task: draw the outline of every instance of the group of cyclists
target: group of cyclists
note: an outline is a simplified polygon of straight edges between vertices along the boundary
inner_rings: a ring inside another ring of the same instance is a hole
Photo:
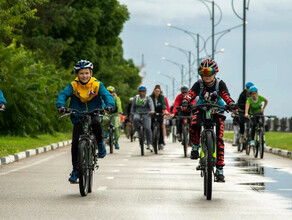
[[[190,125],[190,144],[192,149],[190,158],[194,160],[200,158],[199,151],[200,147],[201,125],[204,116],[202,108],[192,111],[189,106],[204,103],[212,103],[222,106],[227,105],[233,108],[234,114],[237,110],[235,101],[231,98],[227,87],[224,81],[217,77],[219,70],[217,63],[213,60],[209,59],[204,59],[198,67],[198,73],[201,77],[190,89],[186,86],[181,86],[181,93],[176,96],[171,112],[167,99],[163,94],[159,85],[156,85],[151,95],[147,96],[147,89],[144,85],[138,86],[138,94],[130,99],[125,109],[126,119],[126,135],[130,136],[131,122],[135,131],[138,131],[140,118],[143,117],[144,121],[147,148],[152,151],[152,114],[159,113],[158,123],[159,123],[160,134],[158,142],[160,151],[165,145],[165,117],[172,118],[179,116],[191,116]],[[76,76],[74,80],[65,88],[59,94],[56,104],[59,114],[66,114],[66,101],[70,98],[69,108],[78,110],[79,112],[92,111],[95,109],[104,109],[105,113],[102,122],[98,121],[95,115],[92,115],[92,129],[95,136],[98,150],[97,157],[102,158],[106,156],[106,150],[103,138],[107,136],[107,124],[111,119],[114,127],[115,148],[119,149],[120,116],[123,112],[120,99],[117,95],[114,86],[109,86],[106,88],[102,82],[93,77],[93,65],[90,61],[84,60],[80,60],[75,64],[74,69]],[[240,134],[243,135],[245,119],[251,114],[258,113],[263,113],[268,101],[263,97],[258,94],[258,89],[251,83],[246,83],[246,90],[242,92],[238,101],[238,108],[245,112],[244,117],[240,118]],[[224,160],[224,143],[223,138],[225,117],[220,108],[212,112],[214,124],[216,122],[217,160],[215,177],[218,182],[224,182],[225,178],[223,174]],[[72,144],[71,151],[73,169],[68,180],[72,183],[76,183],[78,179],[77,159],[78,155],[78,140],[83,131],[81,123],[83,119],[81,114],[76,113],[70,116],[73,124]],[[181,120],[176,120],[177,132],[177,137],[180,141],[182,130],[182,124]],[[6,102],[0,89],[0,108],[4,110]],[[262,102],[265,103],[263,109],[261,106]],[[254,131],[252,131],[252,138],[254,135]]]

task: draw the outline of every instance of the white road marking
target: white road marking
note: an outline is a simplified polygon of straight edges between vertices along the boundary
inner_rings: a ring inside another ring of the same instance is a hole
[[[39,161],[31,164],[30,165],[22,166],[24,167],[14,169],[6,172],[0,173],[0,176],[9,174],[10,173],[15,172],[31,167],[39,164],[54,158],[61,156],[65,154],[67,154],[67,152],[62,152],[64,153],[60,153],[57,155],[51,156],[42,160]]]
[[[102,191],[107,190],[107,187],[98,187],[97,190]]]
[[[121,171],[119,170],[113,170],[113,172],[117,173]]]
[[[111,176],[107,177],[106,178],[106,179],[111,180],[113,180],[115,178]]]
[[[129,159],[123,159],[123,161],[129,161]]]

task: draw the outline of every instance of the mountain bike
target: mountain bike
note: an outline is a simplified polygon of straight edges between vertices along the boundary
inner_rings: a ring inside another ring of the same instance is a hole
[[[144,119],[143,115],[149,115],[149,113],[132,113],[132,115],[138,114],[140,116],[139,120],[139,124],[138,128],[139,127],[138,131],[139,143],[141,150],[141,156],[144,156],[144,150],[145,136],[145,132]]]
[[[212,112],[215,112],[219,110],[228,112],[232,109],[229,105],[221,106],[215,104],[209,103],[204,104],[200,104],[191,106],[192,111],[197,110],[203,110],[204,112],[203,118],[201,126],[202,126],[201,137],[201,144],[202,148],[200,154],[200,164],[197,168],[197,170],[201,170],[201,175],[204,179],[204,194],[207,200],[211,200],[212,196],[212,173],[214,173],[214,168],[217,162],[217,151],[216,128],[216,124],[213,120],[213,116]]]
[[[153,117],[152,124],[152,144],[154,149],[154,153],[157,154],[158,152],[158,147],[159,143],[160,135],[164,135],[162,134],[160,134],[160,124],[158,120],[160,120],[158,119],[164,116],[164,114],[160,113],[155,113],[153,114],[152,115],[152,119]]]
[[[108,136],[107,136],[105,141],[109,146],[111,155],[113,152],[113,146],[115,145],[114,130],[115,129],[113,124],[112,122],[112,118],[115,116],[110,115],[106,115],[108,116],[104,116],[109,118],[108,125]]]
[[[92,116],[97,117],[98,122],[101,123],[101,117],[103,116],[104,110],[102,109],[96,109],[90,112],[81,112],[75,109],[71,109],[67,108],[64,115],[60,116],[63,117],[68,116],[73,114],[74,115],[78,114],[78,116],[82,115],[83,119],[82,122],[83,134],[79,136],[78,153],[78,163],[77,168],[79,175],[79,188],[81,196],[86,196],[87,194],[92,192],[93,174],[94,168],[99,169],[98,161],[96,153],[97,145],[95,136],[92,130]]]

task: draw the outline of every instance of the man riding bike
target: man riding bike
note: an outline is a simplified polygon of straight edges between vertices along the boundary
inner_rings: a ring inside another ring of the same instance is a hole
[[[117,95],[114,87],[112,86],[108,86],[107,89],[111,94],[112,95],[115,102],[115,106],[116,106],[112,113],[104,117],[102,122],[103,126],[104,133],[107,138],[108,132],[108,123],[111,118],[114,128],[115,148],[115,149],[119,149],[119,140],[120,134],[119,130],[120,124],[120,114],[122,114],[123,113],[122,108],[121,101],[119,97]]]
[[[257,87],[253,86],[249,88],[250,97],[247,99],[246,103],[245,112],[245,116],[246,118],[250,118],[250,115],[253,115],[258,114],[263,115],[264,113],[264,111],[268,103],[268,100],[262,96],[260,95],[258,95],[258,91]],[[251,137],[250,146],[254,146],[255,144],[254,139],[255,135],[255,131],[256,125],[260,118],[258,117],[253,117],[252,120]],[[264,102],[264,106],[262,108],[262,102]]]
[[[219,70],[217,63],[213,60],[209,59],[204,59],[198,67],[198,74],[202,77],[192,87],[187,94],[183,99],[182,103],[183,109],[186,109],[185,105],[186,106],[198,96],[197,104],[206,103],[213,103],[222,106],[226,103],[229,105],[236,106],[233,100],[230,96],[225,82],[216,77]],[[223,174],[224,160],[224,143],[223,139],[224,127],[224,121],[226,117],[223,115],[224,111],[220,112],[213,112],[213,119],[216,124],[217,146],[217,161],[215,177],[217,182],[225,182],[225,178]],[[192,144],[191,159],[198,159],[199,155],[198,151],[200,146],[201,123],[203,119],[204,114],[204,110],[197,110],[194,114],[192,118],[190,129],[191,137]]]
[[[240,111],[245,112],[246,101],[249,96],[250,96],[249,89],[251,87],[255,85],[251,82],[247,82],[245,86],[245,88],[241,93],[238,99],[237,104]],[[242,143],[243,141],[243,137],[245,129],[246,118],[244,117],[244,113],[240,114],[238,115],[240,115],[239,120],[240,134],[240,138],[239,142]]]
[[[192,113],[189,111],[183,111],[179,109],[175,108],[181,106],[183,98],[184,98],[189,90],[188,86],[184,85],[181,88],[181,93],[176,96],[173,107],[171,116],[172,118],[176,115],[179,116],[188,116]],[[178,119],[177,121],[176,119],[177,135],[178,141],[182,141],[181,140],[182,131],[183,119]],[[195,99],[194,99],[191,104],[193,104],[194,106],[195,102],[196,104]]]
[[[155,113],[154,109],[154,105],[152,99],[148,96],[146,96],[147,88],[142,85],[138,87],[138,92],[140,93],[133,98],[133,102],[131,108],[131,114],[133,114],[134,115],[133,120],[135,130],[137,133],[139,129],[140,115],[137,113]],[[149,115],[142,115],[141,117],[145,118],[144,119],[144,124],[146,132],[146,137],[147,149],[152,150],[152,142],[151,121],[151,116]]]
[[[58,97],[56,104],[59,113],[61,114],[66,112],[66,101],[71,98],[69,107],[81,111],[87,111],[89,112],[95,109],[102,109],[102,102],[104,102],[107,110],[111,111],[115,106],[114,100],[111,94],[107,91],[102,82],[98,81],[96,78],[92,77],[93,71],[93,65],[90,61],[84,60],[80,60],[75,64],[74,69],[76,76],[75,80],[69,83],[68,87],[67,87],[61,91]],[[83,119],[81,115],[75,114],[71,116],[71,120],[73,124],[72,146],[71,149],[73,170],[70,175],[69,181],[72,183],[76,183],[78,179],[78,173],[77,169],[78,159],[78,151],[79,137],[83,132],[82,123],[81,123]],[[102,158],[106,156],[106,151],[102,137],[102,128],[101,124],[96,117],[92,116],[92,123],[93,133],[95,134],[98,148],[98,157]]]

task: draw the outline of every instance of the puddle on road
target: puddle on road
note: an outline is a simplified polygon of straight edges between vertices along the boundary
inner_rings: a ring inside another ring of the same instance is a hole
[[[258,182],[240,183],[240,185],[247,185],[251,186],[251,190],[252,189],[259,192],[264,192],[264,191],[278,194],[279,195],[283,196],[289,199],[292,199],[292,174],[282,171],[277,168],[275,168],[265,167],[251,161],[246,160],[242,158],[234,158],[235,163],[236,162],[233,166],[238,167],[242,167],[245,172],[249,174],[258,175],[272,179],[275,182]]]

